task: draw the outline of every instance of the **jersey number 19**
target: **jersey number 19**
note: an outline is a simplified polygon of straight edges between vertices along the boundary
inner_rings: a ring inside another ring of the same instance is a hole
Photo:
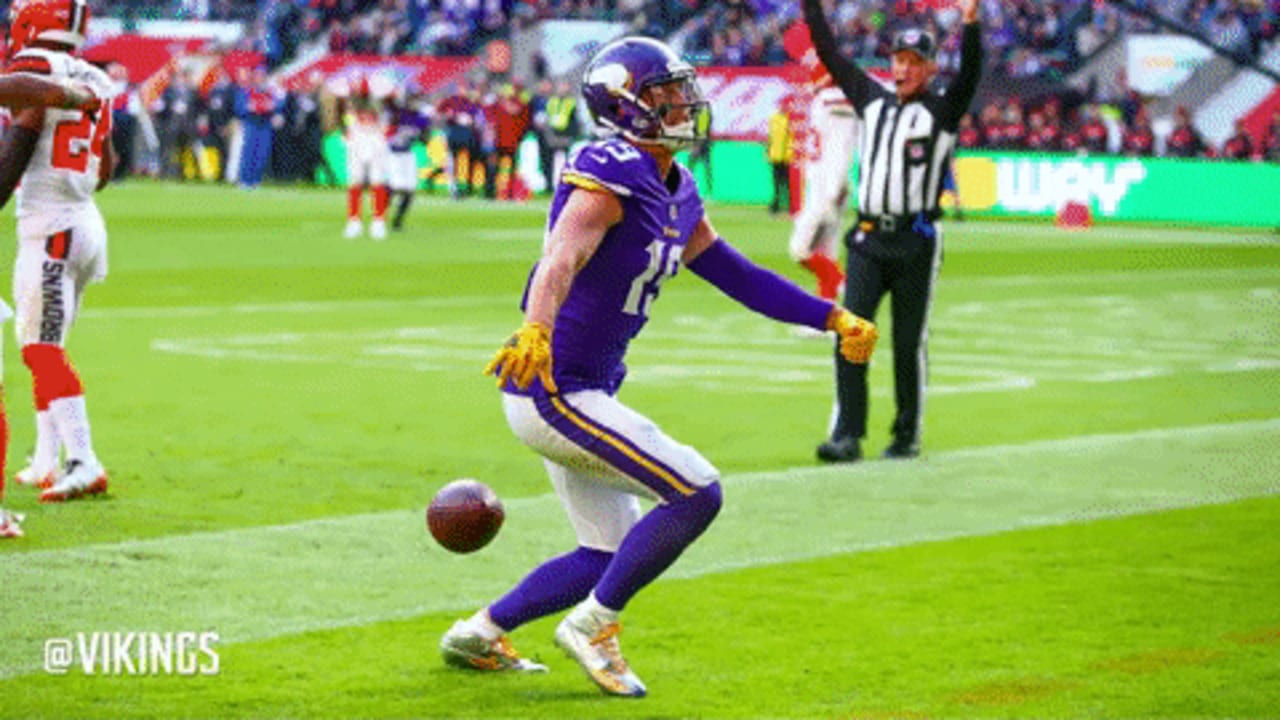
[[[647,316],[648,304],[658,293],[661,280],[674,275],[678,271],[680,256],[672,250],[675,246],[654,239],[646,248],[649,255],[649,265],[632,281],[622,312],[632,315]]]

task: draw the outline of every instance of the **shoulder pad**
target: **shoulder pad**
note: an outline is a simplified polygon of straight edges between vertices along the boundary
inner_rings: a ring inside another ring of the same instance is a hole
[[[566,164],[561,176],[561,182],[591,190],[612,192],[623,197],[632,196],[642,177],[639,164],[645,158],[642,152],[627,142],[612,139],[593,142],[583,146],[573,153]]]
[[[74,79],[87,84],[100,98],[107,99],[114,95],[114,84],[105,71],[90,63],[80,60],[76,64]]]
[[[53,75],[53,67],[48,58],[42,54],[24,50],[16,55],[4,68],[4,74],[17,73],[24,73],[42,75]]]

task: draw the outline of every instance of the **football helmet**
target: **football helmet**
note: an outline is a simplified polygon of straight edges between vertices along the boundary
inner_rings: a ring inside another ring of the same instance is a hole
[[[84,44],[90,12],[88,0],[16,0],[10,8],[10,53],[17,53],[35,40],[64,44],[75,50]]]
[[[645,37],[628,37],[610,43],[597,52],[586,69],[582,85],[582,93],[593,120],[599,125],[633,142],[660,145],[676,150],[690,146],[704,139],[696,121],[699,113],[706,111],[708,104],[703,98],[692,66],[682,60],[664,43]],[[672,89],[656,102],[645,96],[648,89],[671,84]],[[677,118],[674,122],[667,122],[674,113]]]

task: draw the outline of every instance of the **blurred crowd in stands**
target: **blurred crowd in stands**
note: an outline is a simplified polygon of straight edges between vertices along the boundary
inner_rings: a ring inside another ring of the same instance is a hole
[[[1153,129],[1147,103],[1120,80],[1119,86],[1070,92],[1060,80],[1122,31],[1152,32],[1176,26],[1202,35],[1241,55],[1253,55],[1277,34],[1280,0],[1128,0],[1159,15],[1161,22],[1094,0],[981,0],[992,87],[964,123],[959,141],[963,147],[1161,156],[1280,160],[1280,114],[1261,138],[1240,131],[1216,148],[1199,138],[1186,108],[1178,109],[1173,129]],[[249,30],[240,48],[262,52],[270,69],[292,59],[303,43],[316,43],[329,51],[376,54],[470,55],[478,53],[487,41],[551,17],[628,22],[633,31],[681,40],[686,56],[700,63],[719,65],[776,65],[790,61],[781,38],[800,13],[796,0],[302,0],[109,0],[94,4],[96,13],[130,19],[185,18],[242,22]],[[162,96],[144,104],[135,89],[117,101],[117,131],[131,159],[120,171],[180,177],[213,177],[253,185],[264,175],[281,179],[328,177],[321,147],[326,133],[342,125],[333,115],[331,94],[317,81],[300,90],[272,87],[265,72],[244,72],[238,78],[222,77],[212,84],[176,74]],[[576,113],[563,111],[575,102],[572,84],[534,75],[525,90],[508,78],[482,79],[450,89],[451,96],[406,98],[424,109],[447,142],[450,154],[487,167],[509,141],[499,139],[500,101],[518,98],[530,115],[526,125],[538,138],[544,170],[583,132]],[[958,12],[945,0],[824,0],[846,54],[883,64],[892,34],[903,22],[922,23],[944,38],[938,58],[944,76],[958,66]],[[997,91],[1000,87],[1020,89],[1013,98]],[[1028,92],[1032,78],[1044,81]]]
[[[1133,4],[1150,10],[1179,29],[1189,30],[1242,58],[1253,58],[1258,55],[1264,43],[1275,38],[1280,31],[1280,0],[1134,0]],[[1114,21],[1117,25],[1125,21],[1128,30],[1134,32],[1153,32],[1163,29],[1155,22],[1142,17],[1121,16]],[[1119,14],[1113,10],[1109,14]]]
[[[249,41],[276,63],[287,61],[303,42],[321,41],[334,52],[473,54],[487,41],[549,18],[573,18],[626,22],[636,32],[665,37],[680,29],[686,53],[707,65],[772,65],[787,61],[781,32],[800,17],[798,0],[425,0],[107,0],[94,5],[97,13],[131,19],[194,19],[243,21],[252,25]],[[1084,0],[983,0],[982,15],[993,67],[1011,77],[1062,75],[1122,31],[1151,32],[1176,27],[1198,34],[1243,57],[1255,57],[1264,43],[1280,33],[1280,0],[1129,0],[1130,5],[1160,17],[1160,22],[1111,4]],[[958,11],[944,0],[823,0],[847,55],[883,58],[893,31],[904,22],[922,23],[936,30],[953,30],[959,19]],[[944,69],[959,61],[954,33],[939,33],[953,38],[939,57]]]
[[[116,167],[117,178],[132,174],[186,180],[219,181],[253,188],[265,179],[337,184],[337,174],[325,150],[327,135],[344,130],[339,101],[351,92],[313,76],[297,88],[284,89],[270,82],[264,69],[241,71],[235,79],[221,74],[201,93],[202,79],[174,72],[163,92],[148,104],[135,86],[129,83],[123,66],[116,64],[107,69],[122,89],[113,107],[113,138],[122,160]],[[449,181],[448,190],[457,197],[482,194],[494,198],[499,164],[512,162],[522,140],[531,133],[539,149],[539,170],[544,178],[551,178],[572,144],[587,135],[579,116],[576,88],[571,82],[543,80],[531,88],[505,81],[459,82],[455,88],[430,95],[396,92],[384,101],[389,110],[409,108],[425,117],[427,136],[438,135],[439,152],[421,172],[429,183],[446,177],[445,169],[455,170],[460,182]]]
[[[303,43],[317,42],[331,51],[384,55],[400,54],[473,55],[492,39],[506,37],[541,20],[554,18],[629,22],[633,31],[656,36],[667,36],[689,18],[714,3],[685,0],[107,0],[93,5],[97,13],[123,18],[127,26],[141,19],[189,19],[244,22],[250,28],[240,48],[263,52],[272,68],[292,59]]]
[[[962,118],[957,142],[960,148],[971,149],[1050,152],[1075,152],[1094,155],[1105,154],[1139,157],[1216,158],[1236,160],[1280,162],[1280,110],[1275,113],[1264,137],[1259,143],[1246,131],[1242,122],[1237,123],[1234,134],[1218,147],[1208,144],[1194,127],[1189,109],[1183,106],[1176,109],[1172,127],[1164,134],[1156,134],[1146,105],[1135,95],[1113,106],[1090,101],[1066,112],[1057,96],[1039,103],[1025,104],[1016,98],[988,102],[976,113],[969,113]]]

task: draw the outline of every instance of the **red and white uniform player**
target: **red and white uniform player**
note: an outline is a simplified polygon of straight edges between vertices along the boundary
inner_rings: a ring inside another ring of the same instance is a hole
[[[800,210],[795,217],[789,247],[791,257],[815,275],[818,282],[818,294],[825,299],[835,299],[845,278],[837,263],[841,215],[848,198],[850,173],[860,126],[852,106],[810,49],[801,60],[809,75],[807,88],[812,99],[809,104],[804,141],[801,145],[803,158],[804,192]]]
[[[13,54],[5,69],[6,74],[29,73],[59,82],[86,84],[101,100],[96,111],[30,108],[15,113],[1,164],[22,175],[15,195],[18,245],[13,278],[17,338],[24,362],[32,373],[37,425],[36,449],[30,465],[15,476],[17,482],[42,487],[41,502],[57,502],[106,491],[108,478],[93,448],[83,386],[65,350],[65,340],[78,313],[86,286],[107,276],[107,230],[92,195],[110,178],[113,153],[110,142],[112,81],[103,71],[73,55],[83,42],[89,11],[85,0],[19,0],[10,8]],[[7,202],[11,188],[6,171],[0,192],[0,206]],[[58,472],[59,453],[66,452],[66,465]]]
[[[366,78],[360,82],[344,103],[343,122],[347,153],[348,219],[344,236],[350,240],[359,237],[363,233],[362,212],[362,192],[367,187],[371,189],[373,197],[373,218],[369,226],[369,236],[378,241],[386,237],[386,213],[389,202],[388,184],[391,158],[388,141],[389,119],[383,105],[383,96],[372,90],[369,82]]]

